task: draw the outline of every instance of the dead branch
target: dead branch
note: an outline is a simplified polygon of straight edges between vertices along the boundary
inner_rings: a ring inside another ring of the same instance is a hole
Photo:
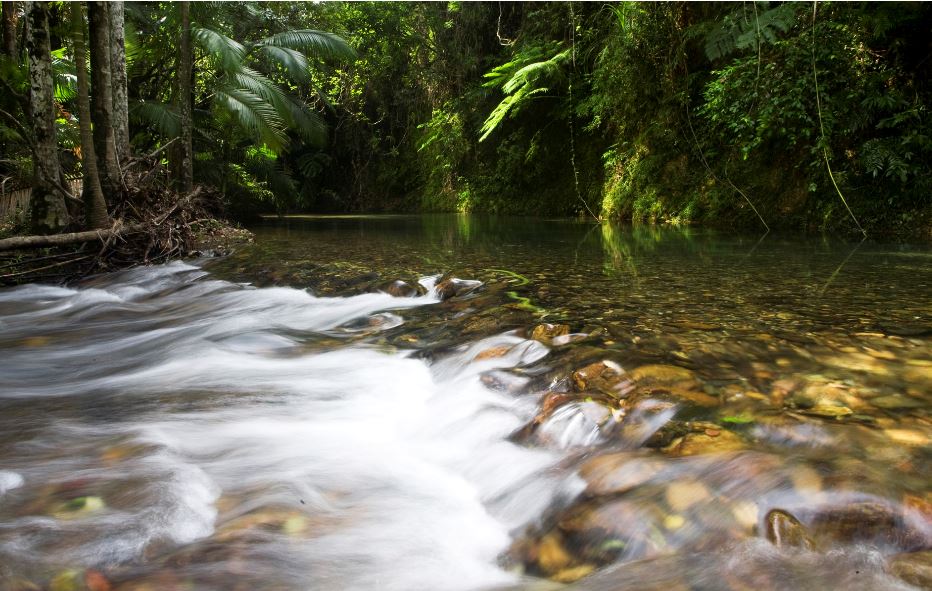
[[[118,234],[138,231],[144,228],[144,224],[133,224],[128,226],[116,225],[110,229],[47,235],[37,235],[14,237],[0,240],[0,251],[19,249],[30,249],[70,245],[84,242],[103,241],[107,239],[114,233]]]

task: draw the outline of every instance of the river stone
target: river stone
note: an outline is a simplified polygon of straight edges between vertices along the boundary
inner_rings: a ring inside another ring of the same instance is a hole
[[[559,533],[554,531],[545,535],[531,551],[530,557],[532,561],[542,573],[548,576],[553,575],[569,567],[573,560],[572,555],[564,548],[562,537]]]
[[[811,550],[816,547],[805,527],[794,516],[787,512],[779,509],[774,509],[767,513],[765,520],[765,537],[774,545],[781,548],[797,547]]]
[[[825,418],[838,419],[852,415],[853,411],[849,407],[838,405],[821,403],[821,402],[812,407],[799,410],[803,414]]]
[[[928,535],[918,530],[908,523],[903,513],[885,504],[874,502],[862,502],[817,509],[809,522],[809,529],[818,540],[843,544],[860,543],[870,543],[893,546],[909,551],[913,551],[928,548],[932,542]]]
[[[660,460],[633,456],[631,453],[620,452],[593,457],[586,461],[579,470],[580,475],[588,484],[586,491],[587,495],[596,496],[623,493],[649,482],[664,469],[664,463]]]
[[[677,366],[658,364],[650,364],[638,367],[628,373],[629,377],[640,385],[641,383],[671,385],[676,385],[682,388],[692,388],[698,386],[698,382],[694,373],[690,370]]]
[[[544,323],[534,327],[531,332],[531,338],[545,344],[550,344],[554,338],[568,335],[570,331],[570,327],[565,324],[554,324]]]
[[[900,394],[892,394],[890,395],[876,397],[869,400],[870,404],[876,407],[889,410],[921,408],[925,406],[924,402],[914,398]]]
[[[474,357],[474,361],[478,361],[503,357],[511,351],[513,347],[510,345],[500,345],[491,347],[480,352]]]
[[[416,287],[402,280],[396,280],[384,287],[384,291],[394,297],[414,297],[420,295],[421,291]]]
[[[604,360],[593,363],[574,372],[572,377],[579,391],[596,390],[605,393],[617,398],[621,396],[629,382],[624,375],[624,370],[616,363],[608,360]]]
[[[84,572],[84,581],[88,591],[111,591],[112,587],[110,582],[99,570],[89,569]]]
[[[703,392],[674,386],[648,386],[644,388],[639,388],[637,394],[633,399],[628,399],[634,402],[655,397],[671,399],[675,402],[679,402],[706,407],[719,406],[719,399]]]
[[[887,572],[920,589],[932,589],[932,550],[918,552],[897,554],[887,560]]]
[[[450,276],[445,275],[438,282],[435,287],[436,293],[441,300],[445,300],[453,297],[457,297],[465,295],[475,290],[482,283],[478,281],[460,279]]]
[[[549,578],[554,581],[565,584],[574,582],[587,576],[593,572],[596,568],[594,565],[588,564],[567,568],[560,571]]]
[[[887,438],[897,443],[910,446],[915,446],[924,447],[930,443],[929,437],[920,431],[907,429],[886,429],[882,432]]]
[[[678,480],[670,483],[665,492],[665,498],[668,505],[674,512],[679,513],[687,510],[696,504],[701,503],[711,498],[711,494],[708,488],[701,482],[694,480]]]
[[[691,432],[681,437],[674,439],[668,446],[664,447],[663,451],[675,456],[688,456],[705,454],[733,452],[746,448],[743,440],[737,435],[725,429],[708,428],[701,432]]]
[[[49,591],[78,591],[83,589],[80,573],[76,570],[70,569],[58,573],[52,578],[49,584]]]

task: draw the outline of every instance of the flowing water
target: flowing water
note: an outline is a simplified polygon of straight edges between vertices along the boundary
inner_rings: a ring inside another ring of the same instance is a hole
[[[909,589],[932,585],[932,423],[932,251],[926,248],[720,235],[702,231],[596,226],[582,222],[424,216],[291,219],[258,226],[256,243],[227,256],[112,273],[66,287],[29,285],[0,291],[0,589],[104,590],[273,589],[499,590],[538,589]]]

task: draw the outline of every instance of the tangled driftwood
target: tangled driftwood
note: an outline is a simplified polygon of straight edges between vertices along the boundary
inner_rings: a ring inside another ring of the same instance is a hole
[[[197,226],[214,218],[220,198],[217,193],[203,187],[197,187],[188,195],[181,195],[174,190],[167,170],[152,156],[135,159],[129,163],[123,174],[125,191],[110,204],[110,217],[115,221],[109,229],[84,231],[42,236],[20,236],[0,240],[0,285],[33,281],[65,280],[90,274],[140,264],[155,263],[190,255],[196,248]]]

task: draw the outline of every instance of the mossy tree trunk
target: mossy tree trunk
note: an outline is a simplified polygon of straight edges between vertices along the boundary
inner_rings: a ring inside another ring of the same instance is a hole
[[[110,45],[113,107],[113,123],[117,157],[121,166],[127,162],[131,154],[128,118],[128,99],[125,40],[124,1],[114,1],[109,4],[110,31],[111,41]]]
[[[29,108],[35,143],[34,152],[34,184],[31,202],[31,218],[34,231],[41,233],[56,232],[67,226],[70,220],[64,197],[58,185],[61,172],[58,154],[54,90],[49,32],[49,2],[28,2],[26,7],[27,29],[25,47],[28,57],[30,87],[29,92]]]
[[[193,127],[192,104],[193,52],[191,41],[190,6],[190,1],[182,1],[178,3],[181,27],[179,43],[179,53],[176,71],[176,84],[175,101],[180,117],[180,144],[175,152],[176,158],[174,174],[180,190],[185,193],[190,192],[193,186]]]

